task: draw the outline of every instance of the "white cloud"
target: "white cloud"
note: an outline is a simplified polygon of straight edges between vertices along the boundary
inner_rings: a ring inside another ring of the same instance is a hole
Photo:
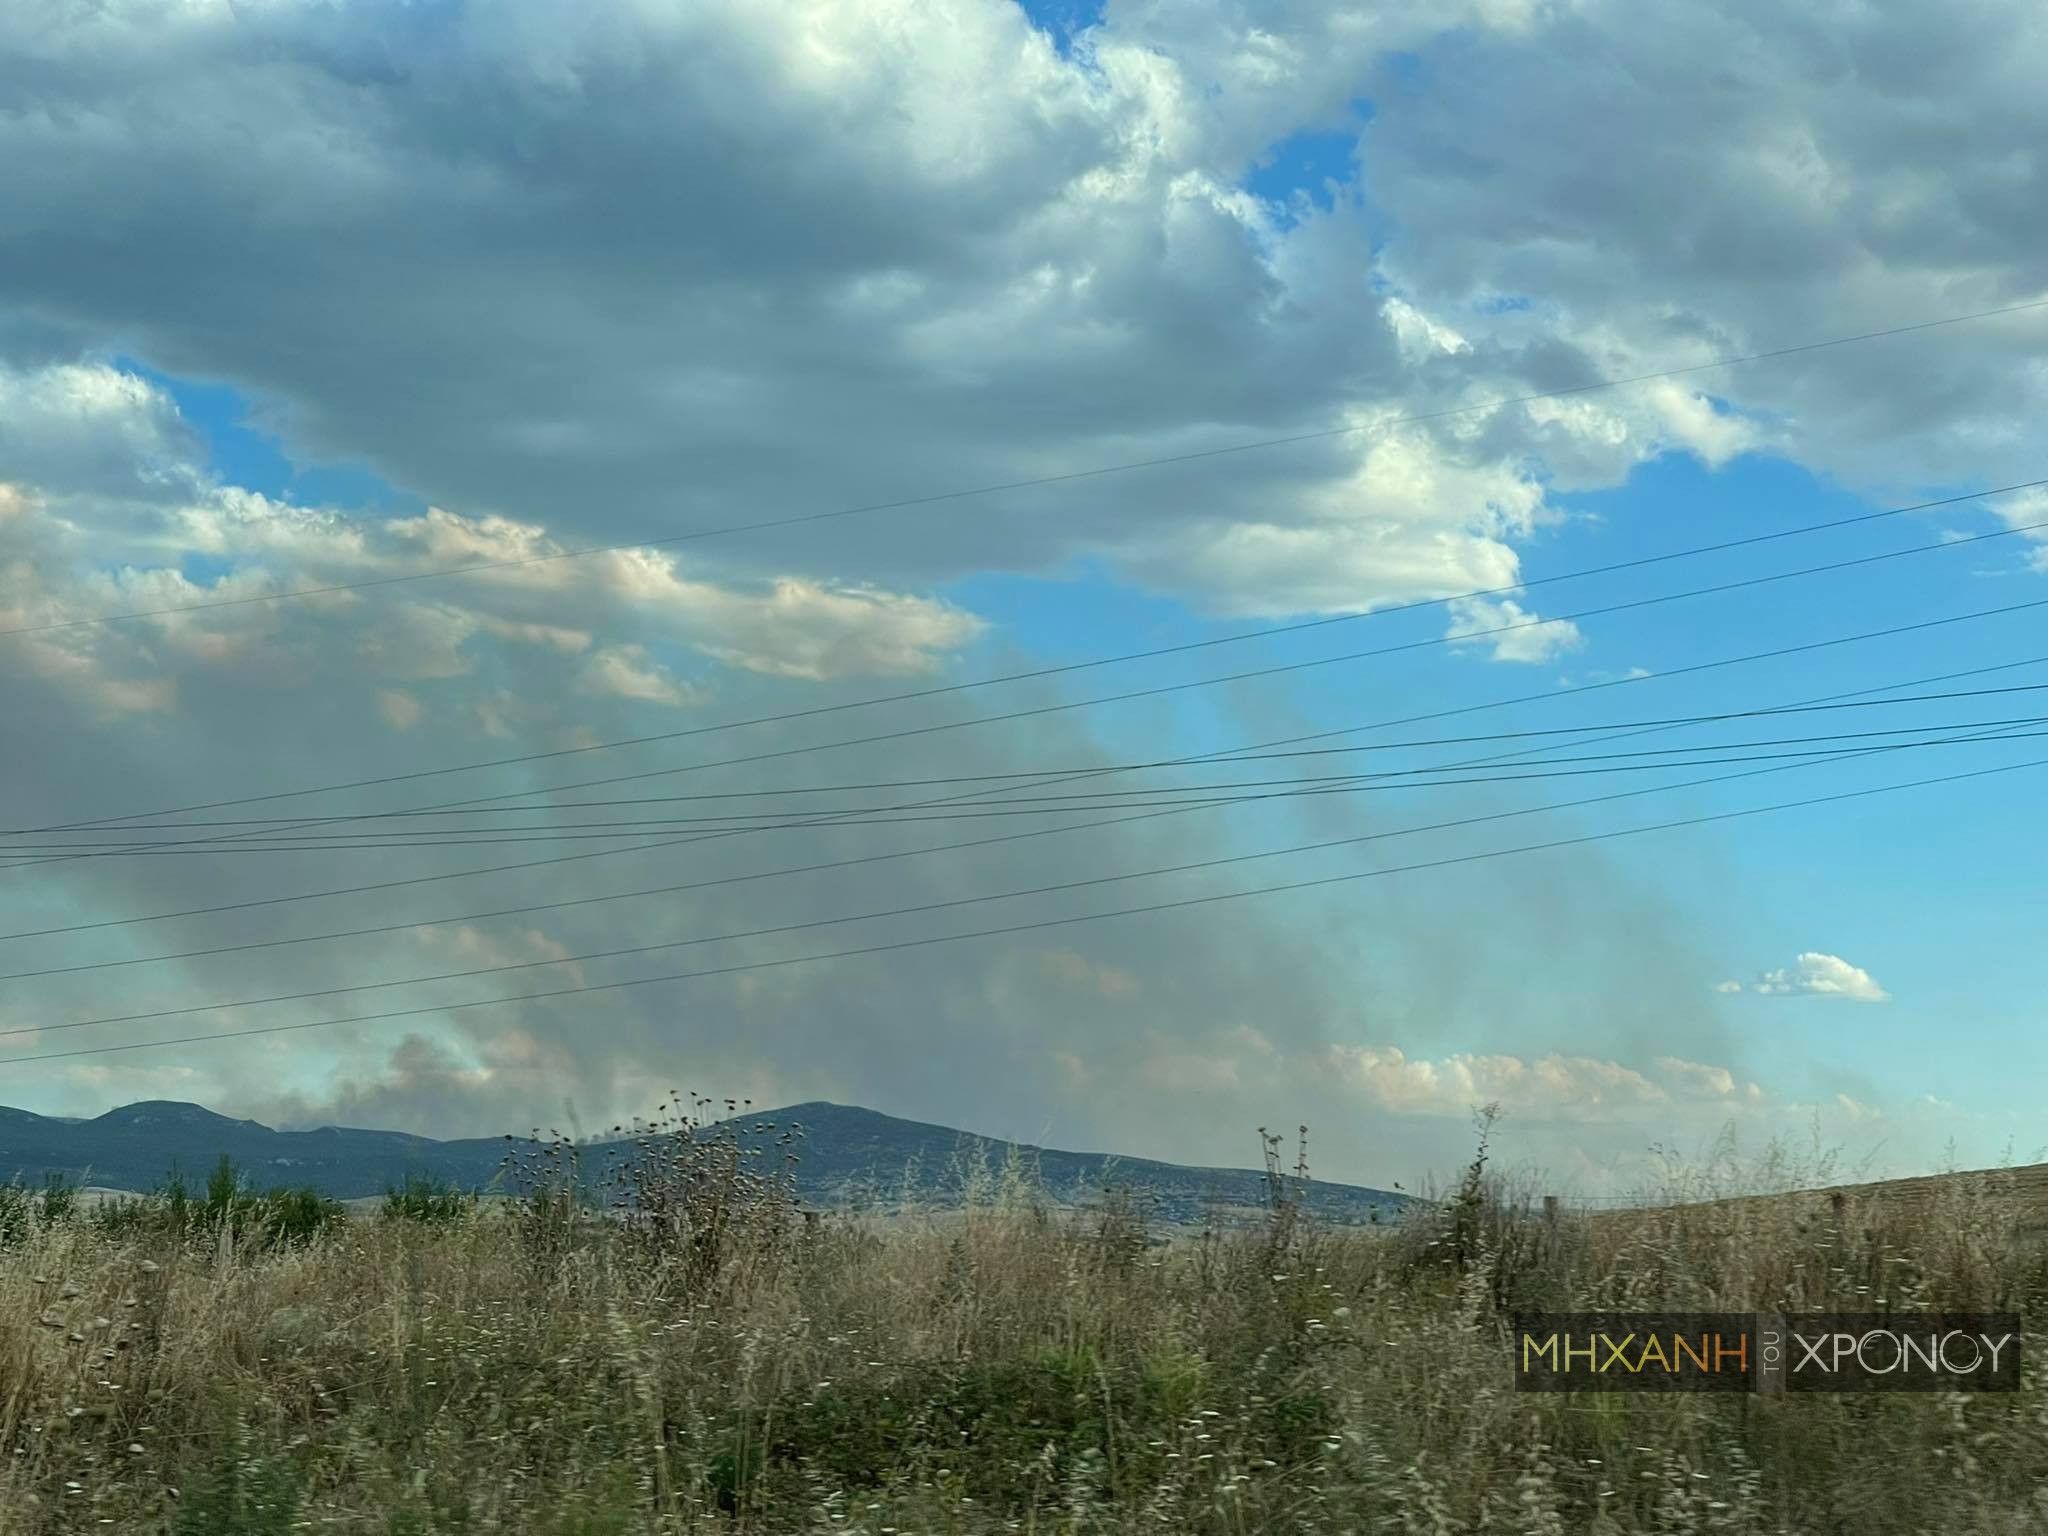
[[[949,603],[912,594],[797,578],[734,584],[687,572],[678,556],[644,549],[477,574],[433,588],[371,586],[278,605],[240,601],[279,591],[377,582],[437,559],[457,564],[558,554],[569,546],[542,527],[494,514],[471,517],[438,508],[395,520],[299,506],[213,480],[173,403],[151,385],[105,365],[8,369],[0,362],[0,442],[45,479],[0,484],[0,518],[10,529],[10,549],[0,565],[0,627],[28,627],[135,610],[193,609],[127,625],[54,629],[12,641],[30,673],[88,703],[101,721],[174,709],[180,674],[194,664],[222,673],[300,683],[348,654],[360,665],[346,683],[368,698],[392,685],[471,678],[493,643],[538,647],[566,658],[591,653],[581,683],[604,697],[677,705],[695,694],[645,658],[644,644],[619,632],[656,633],[678,645],[750,670],[809,679],[926,673],[984,629],[981,620]],[[224,572],[196,581],[179,568],[188,553],[223,563]]]
[[[1471,351],[1470,344],[1454,330],[1430,318],[1398,296],[1388,299],[1386,309],[1388,319],[1409,354],[1426,356],[1432,353],[1453,354]]]
[[[1736,1081],[1729,1069],[1666,1056],[1657,1058],[1655,1064],[1659,1072],[1673,1085],[1694,1094],[1710,1097],[1722,1097],[1736,1092]]]
[[[1386,247],[1390,275],[1421,308],[1454,313],[1487,293],[1525,299],[1489,323],[1458,322],[1473,344],[1575,349],[1598,371],[1626,374],[2037,298],[2048,285],[2038,144],[2048,121],[2036,74],[2048,48],[2048,20],[2025,0],[1983,5],[1961,31],[1920,13],[1852,7],[1805,19],[1734,0],[1692,6],[1676,24],[1643,29],[1620,0],[1555,7],[1529,29],[1446,31],[1403,64],[1430,84],[1377,117],[1371,135],[1374,199],[1402,233]],[[2041,317],[2021,315],[1919,336],[1813,353],[1597,397],[1599,410],[1649,410],[1663,439],[1712,463],[1761,445],[1868,489],[2024,480],[2048,381],[2037,366]],[[1553,131],[1566,122],[1600,122],[1603,152],[1589,161],[1581,137]],[[1703,56],[1724,60],[1744,81],[1732,92],[1696,67]],[[1554,455],[1560,484],[1575,472]]]
[[[1988,0],[1962,25],[1931,7],[1792,8],[1707,0],[1646,26],[1622,0],[1327,3],[1120,0],[1066,59],[1001,0],[731,0],[568,9],[551,0],[462,8],[116,1],[15,0],[0,31],[0,73],[26,94],[0,121],[11,217],[37,238],[0,243],[0,628],[661,537],[674,542],[463,577],[23,639],[0,707],[56,764],[4,787],[32,820],[152,799],[168,804],[629,735],[686,675],[744,714],[839,698],[851,678],[933,676],[985,629],[942,595],[964,574],[1060,575],[1086,565],[1225,619],[1358,611],[1518,583],[1528,551],[1575,491],[1618,486],[1657,455],[1780,454],[1849,488],[2029,479],[2048,399],[2039,314],[1468,415],[1478,403],[2030,298],[2048,285],[2041,7]],[[1102,1088],[1096,1126],[1185,1124],[1185,1103],[1130,1104],[1143,1052],[1114,1056],[1115,971],[1176,1026],[1157,1070],[1296,1098],[1334,1083],[1462,1132],[1468,1093],[1634,1140],[1675,1113],[1775,1102],[1717,1067],[1707,974],[1683,986],[1670,1063],[1630,1066],[1575,1012],[1567,1055],[1380,1048],[1329,1071],[1307,1006],[1404,960],[1311,946],[1283,925],[1243,940],[1127,937],[1068,985],[1024,954],[949,952],[863,980],[764,972],[691,1005],[618,1003],[616,1039],[533,1010],[436,1022],[473,1044],[532,1039],[526,1103],[628,1098],[663,1062],[690,1059],[727,1086],[772,1059],[808,1092],[879,1097],[905,1082],[873,1064],[915,1055],[933,1109],[1022,1103],[1032,1060]],[[1436,1021],[1543,972],[1607,981],[1634,1036],[1644,973],[1668,981],[1667,951],[1594,943],[1641,891],[1606,872],[1512,940],[1526,897],[1416,944],[1398,906],[1380,912],[1393,949],[1438,959],[1373,994]],[[426,510],[396,518],[302,507],[219,481],[167,390],[105,360],[112,346],[180,376],[235,384],[297,463],[366,465]],[[1280,208],[1239,184],[1288,135],[1352,124],[1370,98],[1359,194]],[[161,860],[59,875],[65,900],[88,914],[215,899],[261,862]],[[1134,473],[700,540],[693,533],[1343,427],[1359,431]],[[758,886],[680,915],[593,911],[588,930],[709,931],[756,888],[765,916],[843,912],[846,893]],[[426,1069],[376,1081],[386,1111],[441,1126]],[[963,732],[937,749],[946,767],[993,772],[1020,748]],[[1469,654],[1541,661],[1580,637],[1534,625]],[[278,890],[336,882],[326,856],[262,864]],[[1290,1077],[1213,1024],[1246,1016],[1268,1026]],[[736,840],[691,850],[719,875],[753,872],[761,854]],[[943,900],[955,876],[907,865],[890,889]],[[1064,878],[1067,862],[1019,844],[1019,881]],[[1531,615],[1519,602],[1449,614],[1454,631]],[[1073,759],[1107,745],[1078,728],[1040,743]],[[412,735],[393,741],[388,695],[417,698]],[[505,878],[523,899],[554,895],[554,871]],[[370,950],[332,956],[330,977],[367,974]],[[1132,833],[1131,862],[1186,857]],[[1557,124],[1601,123],[1600,154]],[[1805,959],[1762,983],[1805,988]],[[1674,520],[1651,544],[1704,542]],[[840,857],[875,845],[820,832]]]
[[[1429,1117],[1464,1117],[1476,1104],[1497,1103],[1511,1116],[1528,1119],[1626,1123],[1644,1109],[1708,1116],[1698,1124],[1710,1123],[1713,1116],[1747,1113],[1765,1105],[1767,1097],[1757,1083],[1740,1081],[1729,1068],[1668,1056],[1656,1057],[1647,1072],[1612,1059],[1556,1053],[1534,1058],[1503,1054],[1455,1054],[1436,1059],[1410,1056],[1398,1048],[1332,1045],[1315,1064],[1386,1111]]]
[[[496,559],[1138,458],[1350,423],[1368,431],[1195,467],[804,527],[802,538],[711,546],[650,596],[679,610],[793,580],[846,606],[849,573],[903,591],[976,569],[1057,570],[1086,555],[1220,615],[1352,611],[1513,582],[1517,548],[1558,490],[1612,485],[1661,452],[1717,464],[1761,448],[1870,479],[1957,481],[2023,459],[2044,395],[2026,320],[1972,329],[1970,346],[1902,341],[1393,428],[1399,418],[1996,301],[2048,282],[2026,155],[2045,125],[2032,73],[2044,26],[2024,0],[1989,4],[1966,34],[1928,20],[1858,15],[1831,32],[1715,0],[1671,28],[1641,29],[1617,0],[1378,4],[1365,12],[1277,0],[1256,15],[1176,0],[1115,5],[1066,59],[1010,3],[628,6],[573,28],[544,0],[515,0],[458,26],[422,12],[396,73],[371,15],[287,2],[252,10],[111,0],[125,27],[78,28],[57,0],[24,0],[31,21],[0,41],[40,83],[37,109],[0,123],[0,158],[30,167],[15,195],[50,238],[4,270],[11,290],[89,348],[115,335],[255,389],[290,446],[362,459],[441,506],[390,531],[406,562]],[[156,500],[190,480],[184,425],[146,382],[67,359],[24,419],[41,450],[9,474],[32,482],[87,473],[79,423],[122,424],[102,490]],[[1364,196],[1280,212],[1238,186],[1289,134],[1349,126],[1364,132]],[[828,641],[781,649],[752,637],[725,652],[738,665],[799,677],[839,676]],[[112,206],[115,239],[161,252],[146,282],[75,247]],[[915,673],[952,640],[882,642],[861,665]],[[1597,168],[1555,123],[1583,121],[1590,102],[1607,128]],[[547,565],[497,577],[514,591],[557,590],[587,578]],[[1693,67],[1700,56],[1742,59],[1751,89],[1722,92]],[[457,97],[507,131],[484,136],[440,104]],[[281,514],[242,540],[289,537]],[[630,556],[600,585],[635,586]]]
[[[591,656],[582,673],[582,685],[593,691],[627,699],[679,707],[696,701],[699,696],[696,690],[678,679],[663,665],[647,656],[645,648],[637,644],[603,648]]]
[[[1793,996],[1800,995],[1838,997],[1860,1002],[1879,1003],[1890,1001],[1890,994],[1865,970],[1835,956],[1820,952],[1802,952],[1791,967],[1774,969],[1761,974],[1751,990],[1763,996]]]
[[[851,674],[912,675],[935,671],[944,655],[965,646],[985,629],[982,619],[942,601],[857,587],[830,587],[792,577],[777,581],[768,593],[740,595],[692,587],[703,637],[698,644],[709,654],[752,671],[817,681]]]
[[[168,394],[134,374],[100,362],[71,361],[26,367],[0,352],[0,459],[18,492],[29,487],[55,486],[70,494],[92,494],[132,519],[143,509],[188,495],[199,481],[191,465],[197,442]],[[0,36],[0,56],[8,43]]]
[[[1410,1057],[1397,1047],[1332,1046],[1327,1049],[1326,1068],[1367,1096],[1378,1107],[1400,1113],[1427,1115],[1466,1115],[1474,1105],[1496,1101],[1507,1111],[1539,1117],[1600,1115],[1618,1107],[1661,1102],[1667,1092],[1635,1069],[1613,1061],[1554,1054],[1533,1060],[1511,1055],[1456,1054],[1437,1060]]]
[[[2048,523],[2048,488],[2038,488],[2032,490],[1998,498],[1991,504],[1999,515],[2010,527],[2027,530],[2022,536],[2035,546],[2030,557],[2030,565],[2037,571],[2048,572],[2048,527],[2033,526]]]
[[[1484,641],[1492,646],[1495,660],[1528,663],[1544,663],[1583,645],[1583,637],[1574,622],[1559,620],[1544,621],[1511,599],[1461,599],[1450,605],[1452,618],[1447,633],[1462,643]]]
[[[1542,515],[1546,469],[1481,415],[1394,430],[1392,419],[1526,389],[1486,323],[1411,282],[1387,285],[1370,226],[1349,200],[1283,222],[1236,183],[1288,133],[1346,121],[1379,60],[1470,25],[1541,32],[1544,6],[1388,4],[1367,17],[1283,4],[1258,22],[1167,0],[1115,9],[1070,59],[997,0],[845,7],[722,1],[679,13],[634,5],[572,28],[544,0],[516,0],[458,28],[422,12],[397,75],[373,63],[390,44],[367,16],[287,2],[250,11],[113,0],[127,27],[77,29],[54,0],[29,0],[42,108],[0,125],[0,158],[36,169],[16,194],[53,238],[43,262],[5,274],[31,305],[55,289],[84,345],[110,335],[258,391],[291,447],[364,459],[438,507],[385,530],[409,563],[515,559],[648,529],[683,530],[952,486],[994,482],[1350,421],[1367,430],[1275,455],[804,529],[774,570],[758,544],[704,545],[727,595],[769,585],[768,607],[847,609],[850,570],[898,590],[991,566],[1046,571],[1092,555],[1221,615],[1346,611],[1513,582],[1515,544]],[[1724,458],[1748,430],[1690,390],[1535,420],[1568,478],[1608,483],[1667,445]],[[757,636],[722,652],[739,665],[800,677],[923,670],[958,637],[957,619],[903,612],[899,602],[858,625],[871,647],[798,633],[795,656]],[[67,247],[86,185],[128,246],[163,251],[146,288]],[[108,395],[162,437],[183,430],[149,387],[100,372],[73,393]],[[584,581],[561,566],[526,566],[488,584],[528,591]],[[485,136],[435,104],[452,95],[508,131]],[[240,544],[295,538],[294,519],[273,510]],[[686,607],[711,572],[693,568],[655,595]],[[525,132],[552,145],[545,157],[512,151]],[[632,557],[609,561],[613,586],[631,586]]]

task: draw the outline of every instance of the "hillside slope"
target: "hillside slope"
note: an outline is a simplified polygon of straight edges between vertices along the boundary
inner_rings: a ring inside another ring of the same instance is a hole
[[[201,1179],[224,1154],[257,1185],[307,1185],[339,1199],[373,1196],[415,1174],[477,1190],[499,1186],[509,1144],[505,1138],[442,1141],[394,1132],[329,1127],[305,1131],[281,1131],[184,1103],[152,1101],[124,1106],[92,1119],[73,1122],[0,1107],[0,1180],[39,1183],[52,1174],[80,1183],[135,1191],[156,1187],[173,1168]],[[812,1102],[746,1116],[741,1134],[752,1138],[757,1125],[800,1126],[803,1134],[795,1173],[802,1196],[819,1205],[839,1205],[873,1193],[889,1199],[904,1193],[942,1206],[957,1200],[968,1161],[996,1170],[1014,1154],[1033,1166],[1045,1188],[1061,1199],[1085,1199],[1111,1184],[1146,1190],[1168,1221],[1196,1221],[1210,1206],[1240,1208],[1262,1204],[1265,1176],[1256,1170],[1195,1167],[1009,1143],[856,1107]],[[1399,1193],[1317,1181],[1307,1187],[1308,1207],[1331,1220],[1376,1221],[1406,1203]],[[593,1166],[631,1153],[629,1143],[596,1143],[583,1152]]]

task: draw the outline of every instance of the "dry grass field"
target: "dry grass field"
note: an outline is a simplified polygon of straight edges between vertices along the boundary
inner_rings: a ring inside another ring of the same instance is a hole
[[[2048,1530],[2048,1398],[2035,1363],[2020,1394],[1762,1398],[1697,1395],[1517,1396],[1504,1320],[1516,1308],[1751,1310],[2020,1309],[2037,1347],[2048,1298],[2048,1264],[2003,1176],[1941,1181],[1833,1203],[1822,1195],[1740,1200],[1733,1167],[1671,1209],[1554,1221],[1478,1159],[1462,1182],[1396,1229],[1318,1229],[1281,1198],[1262,1224],[1160,1242],[1131,1201],[1056,1211],[1017,1167],[972,1175],[962,1211],[942,1222],[897,1211],[882,1235],[854,1217],[805,1222],[771,1173],[682,1130],[650,1141],[650,1164],[605,1192],[615,1219],[599,1220],[542,1177],[525,1200],[487,1209],[417,1191],[373,1215],[236,1198],[65,1207],[17,1197],[0,1236],[0,1530],[14,1536],[110,1531],[232,1536],[307,1531],[367,1533],[1038,1533],[1954,1533],[2011,1536]],[[1782,1161],[1747,1170],[1761,1186],[1800,1174]]]
[[[1759,1212],[1768,1204],[1807,1222],[1838,1218],[1849,1223],[1901,1225],[1920,1217],[1934,1217],[1961,1200],[2009,1207],[2009,1217],[2019,1234],[2033,1238],[2048,1237],[2048,1163],[2006,1168],[1962,1171],[1868,1182],[1836,1184],[1776,1193],[1717,1197],[1697,1201],[1701,1205]],[[1598,1223],[1623,1223],[1636,1213],[1626,1210],[1595,1214]]]

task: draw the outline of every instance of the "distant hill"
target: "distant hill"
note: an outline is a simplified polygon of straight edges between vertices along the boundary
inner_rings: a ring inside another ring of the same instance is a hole
[[[87,1120],[68,1120],[0,1107],[0,1182],[40,1183],[53,1173],[80,1184],[139,1191],[156,1187],[174,1167],[196,1181],[226,1155],[253,1183],[312,1187],[340,1199],[374,1196],[416,1174],[481,1191],[499,1184],[509,1142],[503,1137],[444,1141],[394,1132],[330,1127],[283,1132],[186,1103],[147,1100]],[[795,1172],[801,1196],[820,1206],[842,1205],[872,1191],[891,1198],[905,1190],[940,1206],[958,1200],[964,1158],[997,1169],[1014,1153],[1033,1165],[1043,1186],[1059,1199],[1088,1200],[1110,1185],[1145,1190],[1165,1220],[1191,1223],[1215,1207],[1243,1209],[1264,1203],[1265,1175],[1257,1170],[1204,1168],[1015,1144],[850,1106],[813,1102],[748,1115],[734,1125],[749,1137],[759,1125],[803,1129]],[[1314,1180],[1307,1189],[1307,1206],[1327,1219],[1355,1223],[1386,1219],[1409,1200],[1398,1193]],[[582,1155],[593,1165],[628,1152],[630,1143],[587,1144]]]

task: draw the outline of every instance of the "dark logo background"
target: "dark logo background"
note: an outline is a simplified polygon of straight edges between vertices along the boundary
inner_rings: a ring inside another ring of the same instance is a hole
[[[1511,1338],[1518,1391],[1729,1391],[1740,1392],[2017,1391],[2020,1385],[2022,1330],[2018,1315],[2001,1313],[1775,1314],[1616,1313],[1536,1314],[1516,1317]]]

